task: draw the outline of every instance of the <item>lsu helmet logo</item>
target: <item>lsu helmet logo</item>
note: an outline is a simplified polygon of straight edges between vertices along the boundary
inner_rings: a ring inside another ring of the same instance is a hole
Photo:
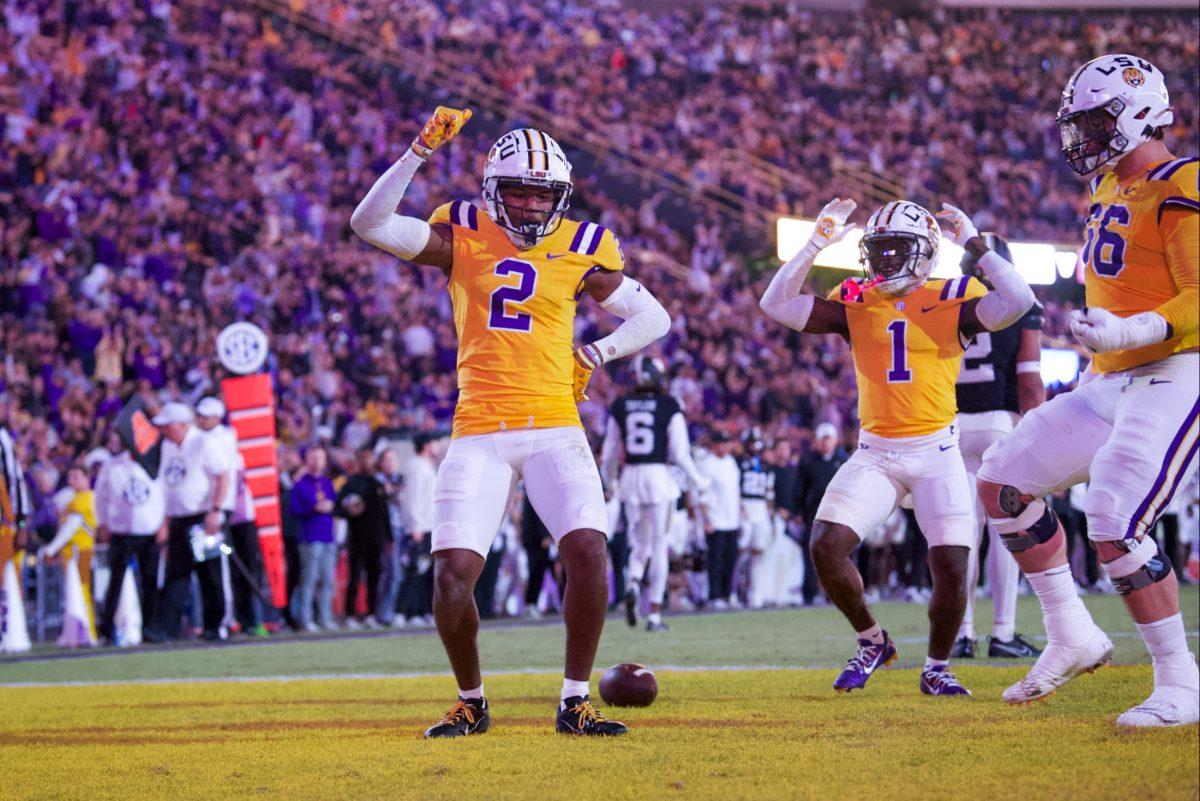
[[[1129,85],[1135,88],[1142,86],[1146,80],[1145,75],[1140,69],[1133,67],[1128,67],[1123,70],[1122,76],[1124,81]]]

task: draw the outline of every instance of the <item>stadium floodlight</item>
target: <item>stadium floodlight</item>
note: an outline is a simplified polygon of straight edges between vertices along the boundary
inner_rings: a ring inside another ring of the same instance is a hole
[[[1047,243],[1009,241],[1018,272],[1032,285],[1053,285],[1057,274],[1067,277],[1074,273],[1076,253]],[[782,262],[792,257],[808,241],[815,227],[815,221],[801,218],[780,217],[777,224],[777,256]],[[855,229],[838,243],[821,252],[814,266],[859,272],[862,268],[859,261],[859,245],[862,235],[861,229]],[[947,278],[961,275],[960,264],[963,249],[943,238],[939,251],[938,263],[931,274],[932,278]],[[1070,274],[1061,272],[1068,256],[1071,264]]]

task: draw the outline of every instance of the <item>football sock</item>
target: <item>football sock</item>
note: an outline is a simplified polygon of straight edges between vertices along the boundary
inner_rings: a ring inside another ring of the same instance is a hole
[[[1044,625],[1049,643],[1070,646],[1082,645],[1095,627],[1090,614],[1077,593],[1069,565],[1062,565],[1040,573],[1027,573],[1027,580],[1039,599],[1043,611]]]
[[[1135,624],[1145,643],[1153,661],[1156,686],[1175,686],[1196,689],[1200,672],[1188,647],[1185,627],[1181,612],[1161,620],[1146,624]]]
[[[654,612],[649,614],[647,618],[648,622],[655,624],[661,623],[661,613]]]
[[[560,700],[575,697],[586,697],[590,695],[589,681],[575,681],[564,677]]]
[[[949,662],[948,660],[942,660],[936,659],[928,655],[925,660],[924,670],[928,671],[933,668],[944,668],[948,666]]]
[[[1015,635],[1015,624],[1008,622],[1003,623],[996,623],[993,628],[992,635],[993,639],[999,641],[1008,642],[1014,639]]]
[[[858,640],[866,640],[876,645],[881,645],[885,643],[885,636],[880,625],[878,623],[869,629],[857,633]]]
[[[464,690],[460,689],[459,696],[461,699],[468,700],[472,699],[481,700],[484,698],[483,692],[484,688],[482,684],[479,687],[468,690]]]

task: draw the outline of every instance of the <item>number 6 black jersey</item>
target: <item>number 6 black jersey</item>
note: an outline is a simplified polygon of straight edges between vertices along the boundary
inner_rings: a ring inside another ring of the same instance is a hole
[[[1016,366],[1022,331],[1043,329],[1044,311],[1040,304],[1036,304],[1015,324],[996,332],[984,331],[979,333],[964,352],[962,367],[957,380],[956,391],[958,412],[970,414],[1004,410],[1020,414]]]
[[[666,464],[668,460],[670,422],[675,415],[681,413],[681,407],[675,398],[669,395],[656,393],[635,393],[616,400],[610,410],[612,418],[618,426],[625,455],[625,464]]]

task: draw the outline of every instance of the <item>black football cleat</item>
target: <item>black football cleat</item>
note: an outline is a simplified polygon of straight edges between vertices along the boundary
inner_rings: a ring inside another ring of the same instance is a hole
[[[971,659],[975,658],[976,640],[966,637],[960,637],[954,643],[950,654],[950,658],[955,659]]]
[[[638,620],[639,593],[636,587],[630,587],[626,592],[624,596],[624,605],[625,617],[627,624],[631,627],[636,627]]]
[[[446,713],[440,722],[426,730],[424,738],[447,738],[481,734],[488,732],[490,717],[486,699],[459,699]]]
[[[670,627],[665,622],[659,621],[658,622],[652,621],[648,621],[645,630],[648,632],[662,632],[669,631]]]
[[[1014,634],[1014,638],[1008,641],[999,640],[993,637],[989,638],[988,656],[994,658],[1034,658],[1040,656],[1042,650],[1031,644],[1018,634]]]
[[[577,696],[563,700],[560,704],[556,722],[557,733],[587,736],[617,736],[627,734],[628,728],[622,723],[608,720],[591,705],[590,696]]]

